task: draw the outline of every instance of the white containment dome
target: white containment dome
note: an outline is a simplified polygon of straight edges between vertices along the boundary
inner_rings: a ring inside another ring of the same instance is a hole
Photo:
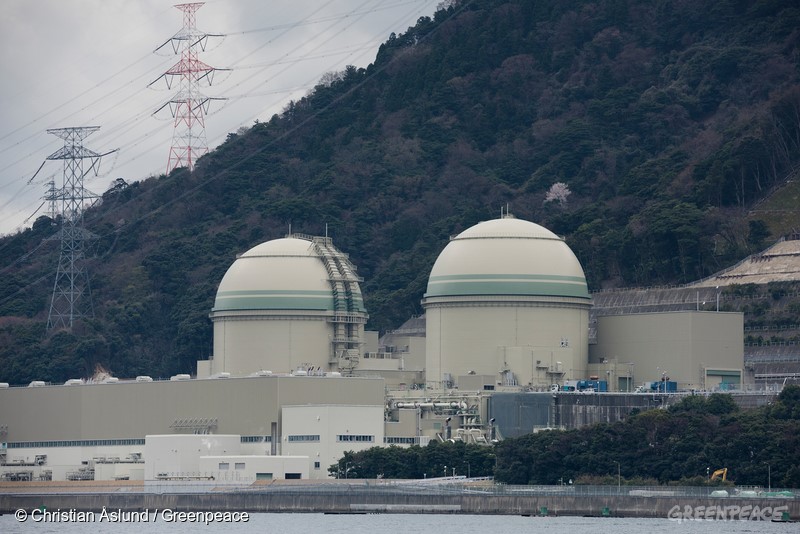
[[[318,373],[352,369],[357,363],[367,317],[355,269],[345,254],[338,251],[328,237],[313,237],[296,234],[263,243],[238,256],[221,281],[210,317],[214,326],[214,354],[207,371],[213,376],[223,373],[240,376],[266,371],[281,373],[300,371],[304,373]],[[198,363],[198,376],[202,362]]]
[[[582,267],[572,251],[560,237],[539,225],[508,215],[500,219],[479,223],[451,239],[434,264],[422,304],[426,313],[426,378],[429,389],[457,387],[460,376],[479,375],[486,377],[483,388],[490,389],[499,386],[526,386],[535,389],[547,389],[551,383],[562,383],[564,379],[585,378],[588,361],[588,313],[591,301]]]

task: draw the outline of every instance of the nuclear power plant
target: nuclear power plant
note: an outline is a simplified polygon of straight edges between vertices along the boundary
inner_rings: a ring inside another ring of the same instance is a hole
[[[0,387],[0,471],[4,480],[130,480],[165,481],[207,480],[239,482],[270,479],[330,477],[328,470],[345,452],[386,445],[425,445],[436,439],[490,445],[493,441],[550,428],[567,428],[622,419],[632,408],[662,407],[683,395],[745,388],[742,314],[697,309],[595,316],[582,265],[562,238],[542,226],[507,215],[482,222],[451,238],[434,263],[422,302],[424,317],[412,317],[400,328],[382,335],[365,329],[368,319],[356,267],[331,238],[294,234],[257,245],[236,258],[220,282],[210,317],[213,324],[213,357],[197,362],[196,374],[155,381],[149,376],[68,381],[64,386],[34,382],[25,387]]]

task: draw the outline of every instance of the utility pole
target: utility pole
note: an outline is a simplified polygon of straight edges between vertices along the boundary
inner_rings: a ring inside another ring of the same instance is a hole
[[[192,172],[197,159],[209,151],[205,131],[205,116],[212,100],[223,100],[205,96],[199,90],[201,82],[211,85],[215,71],[229,69],[217,69],[206,64],[198,59],[198,51],[204,51],[209,37],[221,37],[221,34],[209,34],[198,30],[196,26],[196,11],[205,4],[201,2],[174,5],[183,13],[183,28],[155,50],[157,51],[168,44],[172,45],[173,52],[180,55],[180,61],[148,85],[152,85],[163,78],[169,90],[173,87],[176,77],[178,81],[178,92],[167,102],[155,111],[154,115],[168,106],[174,121],[174,131],[167,166],[167,174],[178,167],[186,167]]]
[[[59,235],[61,246],[60,255],[47,323],[47,330],[60,327],[71,329],[76,319],[93,316],[88,274],[83,264],[85,242],[95,237],[83,227],[83,209],[98,197],[83,187],[83,178],[91,171],[97,174],[100,158],[115,151],[100,154],[83,146],[83,140],[99,129],[99,126],[48,129],[47,133],[57,136],[64,141],[64,146],[46,158],[34,175],[34,178],[48,160],[63,160],[63,184],[60,190],[56,190],[54,182],[50,184],[48,195],[53,211],[60,200],[61,229]],[[88,169],[84,166],[88,160]]]

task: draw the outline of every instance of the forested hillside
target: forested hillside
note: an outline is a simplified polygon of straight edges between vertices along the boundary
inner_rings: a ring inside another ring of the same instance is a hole
[[[195,361],[211,353],[211,324],[207,317],[218,282],[237,253],[292,230],[310,234],[329,233],[360,269],[372,329],[389,330],[417,312],[432,263],[450,236],[479,221],[498,216],[502,207],[564,235],[584,266],[591,288],[685,282],[713,273],[795,227],[792,216],[777,225],[748,214],[748,210],[791,179],[800,159],[800,8],[791,1],[451,0],[432,18],[423,18],[405,33],[389,36],[372,65],[328,74],[313,91],[271,119],[230,134],[226,142],[202,160],[192,175],[184,170],[114,188],[86,216],[86,226],[98,236],[89,264],[96,318],[69,332],[44,332],[58,251],[55,243],[43,241],[58,230],[44,217],[29,230],[0,240],[0,380],[21,384],[34,379],[58,381],[90,374],[99,363],[118,376],[191,372]]]

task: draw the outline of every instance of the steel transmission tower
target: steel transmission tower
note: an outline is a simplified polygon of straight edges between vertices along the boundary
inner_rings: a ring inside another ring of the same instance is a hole
[[[93,312],[89,288],[88,274],[83,264],[85,242],[94,236],[83,227],[83,209],[97,196],[84,188],[83,179],[91,170],[97,175],[100,158],[115,151],[100,154],[83,147],[83,140],[100,128],[96,126],[50,129],[46,131],[64,140],[64,146],[46,158],[37,172],[50,160],[63,160],[63,187],[57,191],[52,183],[47,199],[55,204],[60,200],[62,223],[60,232],[61,250],[48,318],[47,330],[60,327],[71,329],[76,319],[93,316]]]
[[[44,198],[44,199],[48,204],[48,215],[52,222],[51,224],[55,224],[57,215],[59,214],[58,207],[58,200],[60,197],[60,192],[56,188],[54,175],[48,180],[48,190]]]
[[[221,37],[221,34],[208,34],[197,29],[195,12],[205,3],[195,3],[180,4],[173,6],[183,12],[183,27],[179,32],[156,49],[156,51],[171,43],[174,54],[180,54],[180,61],[155,80],[150,85],[163,78],[170,90],[174,84],[175,78],[178,78],[178,92],[166,103],[159,108],[154,114],[168,106],[174,120],[174,131],[167,166],[167,173],[178,167],[187,167],[192,172],[197,159],[208,152],[208,148],[205,130],[205,116],[212,100],[223,100],[205,96],[199,91],[201,82],[211,85],[214,73],[219,70],[206,64],[198,59],[198,49],[204,52],[209,37]]]

